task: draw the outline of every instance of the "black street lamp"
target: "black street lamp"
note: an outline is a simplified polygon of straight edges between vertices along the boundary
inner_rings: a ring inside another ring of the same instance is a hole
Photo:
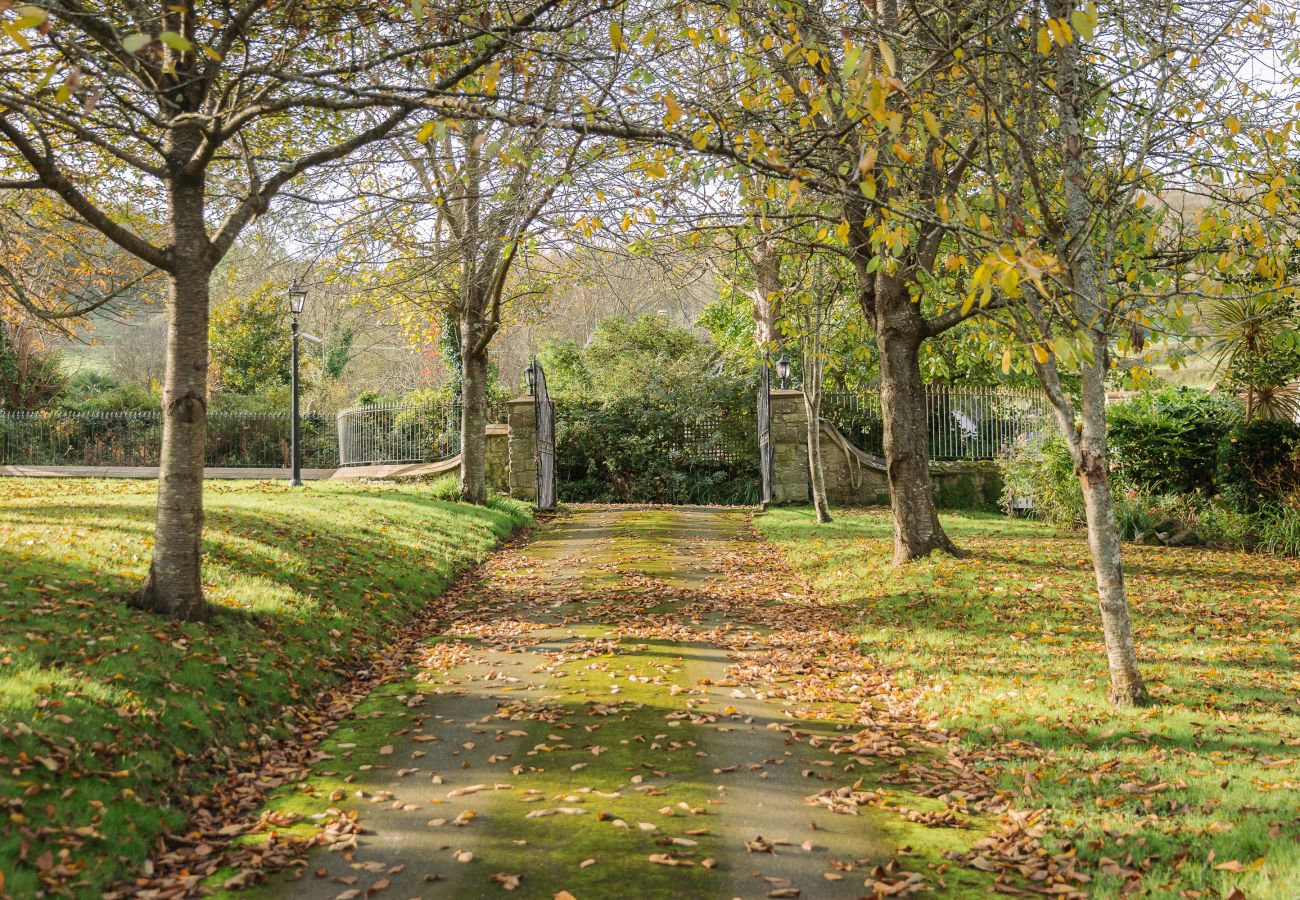
[[[536,396],[536,361],[534,358],[525,369],[525,376],[530,396]]]
[[[288,289],[288,303],[291,314],[292,361],[291,384],[291,463],[292,468],[290,482],[291,486],[302,486],[301,472],[299,402],[299,316],[303,313],[307,297],[307,290],[294,279]]]
[[[783,353],[777,362],[776,367],[781,389],[787,389],[789,380],[791,373],[791,366],[787,356]]]

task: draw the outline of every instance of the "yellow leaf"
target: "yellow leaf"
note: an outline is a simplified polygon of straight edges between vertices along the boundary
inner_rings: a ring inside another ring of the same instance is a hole
[[[13,27],[10,23],[0,23],[0,27],[23,51],[30,51],[32,48],[30,43],[22,33],[20,29]]]
[[[495,92],[501,69],[501,62],[495,62],[484,71],[481,84],[483,93],[490,94]]]
[[[1005,268],[999,278],[999,286],[1003,292],[1013,297],[1018,294],[1019,279],[1015,268]]]
[[[881,56],[882,65],[886,74],[891,76],[895,74],[896,70],[895,56],[889,45],[883,39],[879,39],[878,44]]]
[[[1234,115],[1230,115],[1226,118],[1224,123],[1230,133],[1234,135],[1240,131],[1241,127],[1240,119]]]
[[[1075,31],[1082,35],[1085,40],[1091,40],[1094,36],[1097,17],[1097,10],[1095,4],[1090,4],[1085,9],[1075,10],[1071,13],[1071,22]]]
[[[674,96],[670,93],[664,94],[664,102],[667,109],[666,120],[668,124],[672,124],[679,120],[683,117],[684,113]]]
[[[134,33],[126,36],[122,38],[121,45],[126,52],[134,54],[141,50],[152,42],[151,36],[141,33]]]
[[[1036,49],[1040,55],[1048,55],[1051,51],[1051,39],[1046,27],[1040,27],[1037,33],[1036,40]]]
[[[1039,364],[1046,364],[1049,358],[1048,349],[1039,343],[1034,343],[1032,348],[1034,356]]]
[[[941,138],[941,135],[938,122],[933,113],[928,110],[922,110],[922,117],[926,128],[930,135],[937,140]]]
[[[178,52],[188,52],[193,49],[193,44],[184,36],[176,32],[168,31],[164,31],[159,36],[159,40],[165,45]]]
[[[628,50],[628,47],[624,40],[621,25],[617,22],[611,22],[609,26],[609,35],[611,47],[615,52]]]
[[[423,143],[427,141],[433,134],[436,128],[436,122],[431,121],[422,126],[416,136],[418,142]]]
[[[1003,375],[1009,375],[1011,370],[1013,356],[1011,348],[1005,348],[1002,355],[1002,360],[1001,367]]]
[[[1053,41],[1060,46],[1064,46],[1072,41],[1073,37],[1071,28],[1064,20],[1054,18],[1047,20],[1047,26],[1050,30]]]

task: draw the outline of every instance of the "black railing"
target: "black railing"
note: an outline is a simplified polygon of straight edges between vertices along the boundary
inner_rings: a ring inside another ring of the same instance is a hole
[[[159,465],[162,431],[161,411],[119,412],[11,411],[0,410],[0,465],[127,467]],[[212,467],[282,468],[290,466],[290,417],[288,413],[217,413],[208,414],[205,465]],[[339,462],[332,417],[311,414],[301,417],[302,463],[305,468],[335,468]]]

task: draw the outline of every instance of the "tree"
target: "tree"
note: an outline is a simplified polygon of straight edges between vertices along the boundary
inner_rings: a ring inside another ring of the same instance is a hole
[[[501,326],[504,312],[513,302],[547,292],[554,277],[541,252],[572,225],[596,190],[585,178],[601,160],[600,147],[580,135],[533,122],[526,129],[504,124],[495,118],[522,119],[534,93],[545,108],[562,104],[581,48],[561,37],[556,46],[536,45],[530,54],[520,53],[509,66],[493,65],[473,84],[477,103],[463,119],[433,119],[393,147],[406,170],[397,176],[387,158],[376,159],[355,190],[363,199],[362,213],[353,224],[373,234],[397,257],[386,278],[412,300],[413,308],[442,323],[445,335],[454,322],[456,344],[450,357],[458,379],[461,414],[460,489],[464,501],[483,504],[487,498],[485,470],[489,349]],[[593,4],[588,12],[600,12],[607,4]],[[496,114],[480,116],[490,103]]]
[[[222,389],[239,394],[251,394],[268,385],[288,383],[290,366],[290,346],[285,337],[287,330],[283,285],[267,283],[246,299],[232,297],[214,308],[211,324],[211,356],[214,380]]]
[[[941,6],[885,0],[869,13],[858,5],[827,0],[776,3],[728,0],[681,9],[671,26],[658,21],[632,34],[610,36],[618,50],[641,52],[641,66],[658,74],[646,90],[633,84],[617,105],[605,103],[567,126],[584,132],[610,135],[649,145],[638,164],[648,175],[664,177],[684,159],[694,159],[701,178],[717,177],[724,168],[767,177],[768,198],[786,210],[800,203],[811,205],[826,228],[824,242],[852,262],[861,312],[877,346],[886,458],[894,521],[896,562],[909,561],[937,550],[957,552],[938,520],[930,471],[925,391],[918,362],[922,345],[970,316],[955,299],[934,291],[936,260],[954,228],[953,217],[973,192],[971,162],[981,148],[987,122],[967,114],[968,83],[958,59],[979,50],[987,36],[1014,19],[1014,14],[982,5]]]
[[[1257,417],[1295,421],[1300,413],[1300,393],[1293,384],[1300,376],[1300,313],[1291,297],[1274,295],[1266,287],[1263,293],[1247,293],[1220,298],[1211,302],[1205,319],[1215,333],[1211,349],[1224,378],[1222,384],[1242,396],[1247,424]]]
[[[1005,369],[1025,358],[1049,397],[1081,487],[1110,677],[1109,698],[1118,705],[1141,705],[1150,699],[1137,660],[1110,484],[1105,394],[1107,379],[1125,353],[1141,361],[1150,329],[1177,332],[1188,296],[1219,296],[1241,267],[1270,270],[1276,247],[1290,241],[1283,228],[1249,214],[1279,185],[1269,176],[1267,151],[1250,160],[1215,136],[1240,130],[1241,117],[1276,104],[1237,79],[1259,35],[1274,40],[1267,18],[1243,7],[1160,4],[1135,17],[1122,6],[1052,0],[1025,12],[1015,3],[1004,8],[1018,18],[965,64],[981,115],[993,126],[985,150],[972,164],[987,187],[959,218],[955,233],[976,260],[964,309],[980,307],[1015,336],[1004,352]],[[1210,201],[1189,213],[1187,196],[1205,193]],[[1065,388],[1065,372],[1078,372],[1077,395]],[[1226,170],[1234,187],[1213,198]],[[1292,107],[1289,101],[1275,105],[1278,114]]]
[[[18,315],[11,310],[0,309],[0,408],[15,410],[39,409],[47,406],[62,390],[66,382],[59,354],[48,346],[45,335],[26,317]]]
[[[821,415],[824,378],[829,354],[828,347],[831,337],[842,324],[847,298],[842,286],[848,281],[845,262],[841,257],[824,252],[810,254],[804,262],[803,271],[796,282],[799,288],[789,304],[789,327],[799,341],[803,393],[807,426],[807,440],[813,502],[817,522],[825,524],[832,521],[826,491],[821,443]]]
[[[62,210],[166,276],[169,312],[162,448],[154,547],[149,576],[132,603],[184,619],[206,615],[201,576],[202,496],[208,366],[209,289],[212,272],[247,226],[299,175],[386,137],[421,106],[448,105],[454,88],[559,5],[559,0],[537,0],[516,14],[488,2],[425,3],[422,17],[407,19],[403,8],[380,2],[306,4],[235,0],[110,4],[88,8],[75,0],[41,0],[6,13],[6,30],[22,39],[0,72],[0,190],[45,193],[59,199]],[[130,219],[117,214],[124,206],[136,213]]]

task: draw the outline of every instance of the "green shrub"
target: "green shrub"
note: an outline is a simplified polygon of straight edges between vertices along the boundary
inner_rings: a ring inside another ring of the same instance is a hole
[[[1256,525],[1258,533],[1258,548],[1274,556],[1300,556],[1300,505],[1293,504],[1271,504],[1261,509],[1257,516]]]
[[[124,412],[155,411],[160,408],[159,398],[151,392],[137,385],[123,382],[108,374],[86,370],[72,377],[56,402],[57,409],[72,412]]]
[[[452,475],[443,475],[429,482],[427,488],[430,497],[435,500],[446,502],[460,502],[460,488],[458,476]]]
[[[1063,530],[1081,526],[1085,521],[1085,511],[1082,493],[1067,446],[1061,435],[1050,433],[1020,439],[1010,453],[1001,458],[999,465],[1003,481],[1002,504],[1010,512],[1016,500],[1025,499],[1032,501],[1031,515],[1042,518]]]
[[[1152,493],[1208,494],[1214,492],[1216,449],[1227,432],[1240,417],[1240,408],[1235,399],[1188,387],[1169,387],[1158,391],[1147,392],[1125,402],[1114,405],[1107,411],[1109,448],[1118,479],[1127,487]]]
[[[613,398],[605,401],[557,401],[557,479],[560,498],[571,502],[752,503],[757,501],[757,453],[752,386],[719,378],[701,378],[688,383],[653,390],[640,397]]]
[[[1256,420],[1248,424],[1237,425],[1226,434],[1218,448],[1218,485],[1226,501],[1237,509],[1250,512],[1271,504],[1280,503],[1300,491],[1300,425],[1282,420]]]
[[[1207,506],[1201,510],[1197,527],[1200,534],[1208,544],[1225,544],[1238,549],[1251,549],[1256,543],[1256,524],[1251,516],[1222,503],[1217,502]]]
[[[936,502],[940,509],[986,511],[996,511],[999,507],[1003,486],[999,472],[991,471],[982,477],[977,485],[977,477],[970,474],[944,478],[936,476]]]
[[[979,505],[979,497],[971,476],[966,475],[956,477],[946,478],[936,478],[937,482],[935,497],[937,506],[942,509],[963,510],[970,510],[977,509]]]
[[[1203,543],[1203,538],[1200,528],[1201,504],[1197,499],[1181,494],[1154,494],[1140,490],[1127,489],[1115,492],[1113,509],[1120,540],[1153,544],[1187,545]]]

